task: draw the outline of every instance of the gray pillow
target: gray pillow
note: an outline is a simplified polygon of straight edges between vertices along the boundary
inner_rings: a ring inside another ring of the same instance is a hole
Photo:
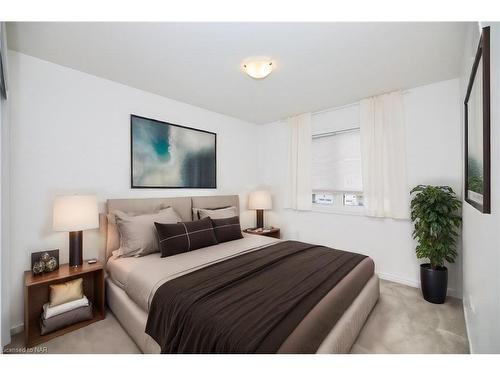
[[[116,223],[120,237],[120,249],[113,251],[113,256],[120,257],[139,257],[160,251],[159,243],[154,223],[174,224],[178,222],[182,221],[180,217],[172,207],[168,207],[156,213],[137,215],[133,216],[119,211],[115,212]]]
[[[214,209],[196,208],[192,208],[193,212],[194,220],[199,220],[208,217],[212,219],[223,219],[238,216],[237,208],[233,206],[228,207]]]

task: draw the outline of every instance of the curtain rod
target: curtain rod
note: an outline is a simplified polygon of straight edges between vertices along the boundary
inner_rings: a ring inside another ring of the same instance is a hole
[[[328,112],[330,112],[343,109],[352,107],[357,106],[359,106],[359,100],[358,102],[352,103],[337,107],[320,110],[315,112],[311,112],[311,115],[316,115]],[[406,90],[401,92],[404,95],[411,93],[411,91],[410,90]],[[378,95],[383,95],[384,93],[380,94]]]
[[[322,138],[323,137],[327,137],[340,134],[357,131],[360,130],[360,127],[351,127],[353,128],[343,129],[344,130],[331,131],[320,133],[314,134],[312,135],[312,139]]]
[[[331,107],[323,110],[319,110],[314,112],[311,112],[311,116],[325,113],[343,109],[356,106],[359,106],[359,102],[360,101],[348,104],[341,106],[335,107]],[[275,121],[278,122],[286,122],[287,118],[295,116],[296,115],[294,115]],[[401,92],[404,95],[408,94],[412,92],[411,90],[405,90]],[[388,91],[387,93],[382,93],[374,96],[376,96],[383,95],[389,93]],[[297,115],[301,113],[296,114]]]

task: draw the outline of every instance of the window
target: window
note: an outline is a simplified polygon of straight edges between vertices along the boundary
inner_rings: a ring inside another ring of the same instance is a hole
[[[326,205],[333,205],[334,203],[334,194],[332,193],[324,193],[326,192],[321,193],[317,192],[319,193],[313,193],[313,203],[317,204]]]
[[[358,128],[340,131],[324,133],[313,135],[312,146],[312,182],[313,194],[312,199],[314,204],[324,206],[328,206],[348,211],[353,210],[359,210],[363,205],[362,186],[360,132]]]

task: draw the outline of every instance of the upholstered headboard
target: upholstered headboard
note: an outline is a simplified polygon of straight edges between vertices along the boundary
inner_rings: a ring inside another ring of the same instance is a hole
[[[235,206],[239,214],[239,195],[224,195],[220,196],[179,197],[165,198],[149,198],[127,199],[107,199],[106,214],[103,219],[103,225],[102,229],[106,236],[105,247],[105,255],[103,258],[106,260],[111,256],[113,251],[119,248],[120,244],[119,235],[116,225],[113,213],[117,211],[133,214],[141,214],[150,212],[154,212],[164,207],[171,206],[179,214],[183,221],[189,221],[193,220],[192,213],[192,208],[216,208],[230,206]]]

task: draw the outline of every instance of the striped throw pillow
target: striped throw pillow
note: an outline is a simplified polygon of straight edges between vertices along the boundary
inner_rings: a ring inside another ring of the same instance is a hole
[[[217,241],[210,217],[201,220],[189,222],[182,222],[175,224],[163,224],[155,222],[155,225],[160,245],[161,257],[166,257],[182,253],[209,246],[216,245]]]

